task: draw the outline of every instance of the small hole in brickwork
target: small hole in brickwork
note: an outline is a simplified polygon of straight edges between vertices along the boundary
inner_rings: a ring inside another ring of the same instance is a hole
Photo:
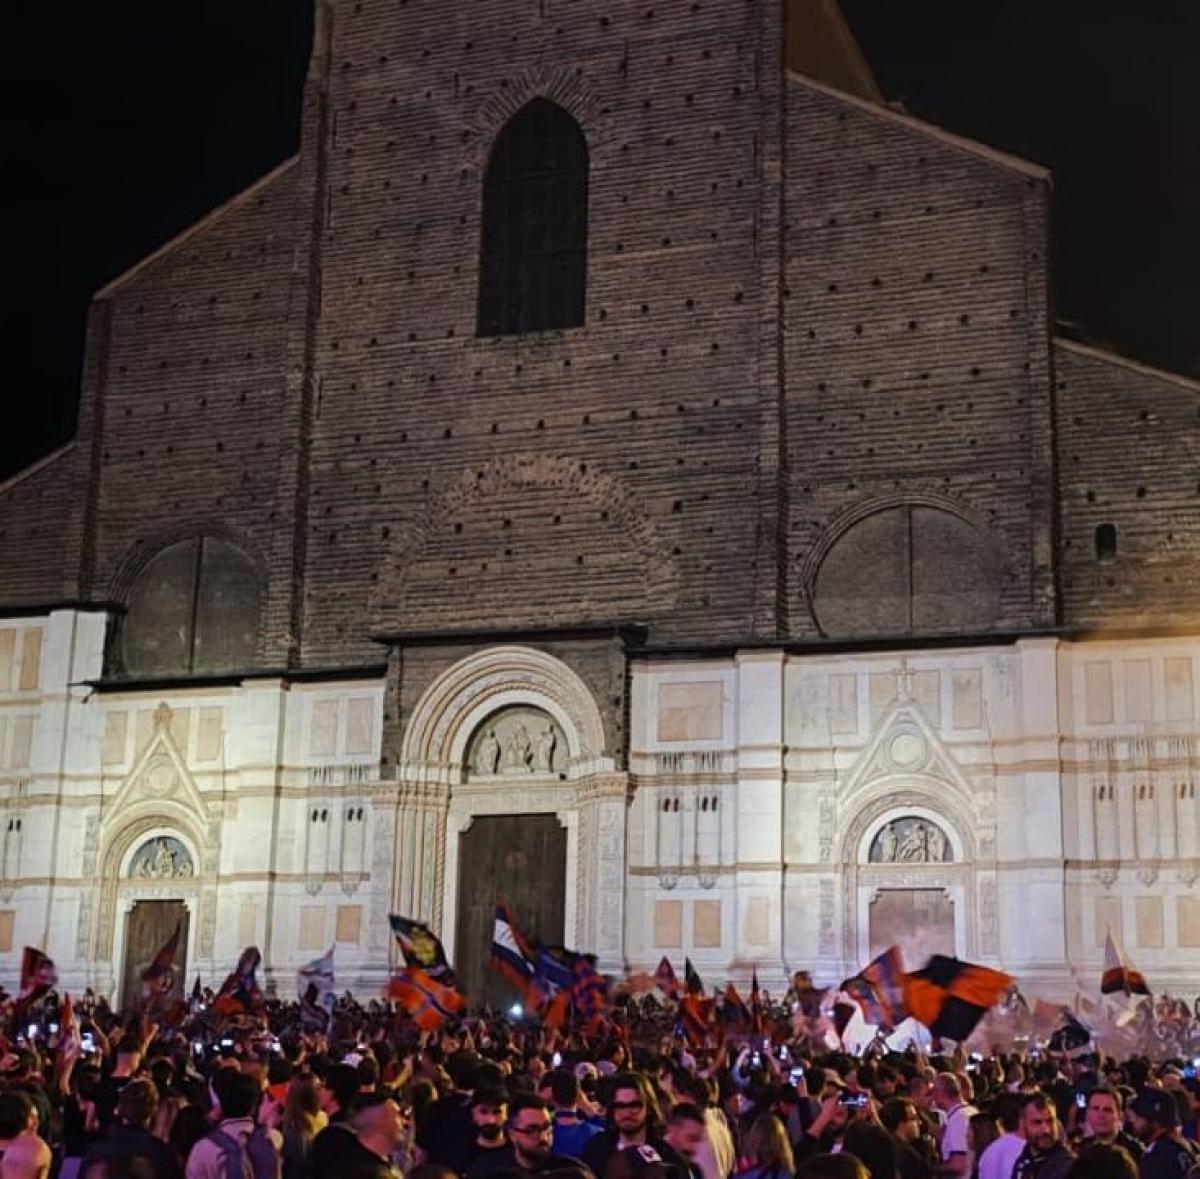
[[[960,325],[967,325],[970,321],[970,317],[968,313],[964,313],[959,316],[959,321]]]
[[[907,329],[910,331],[916,331],[918,326],[917,321],[913,320],[909,320],[907,324]]]
[[[584,559],[583,555],[576,555],[576,564],[580,566],[584,565]]]
[[[1136,489],[1136,496],[1138,499],[1145,498],[1147,490],[1145,486],[1138,486]]]
[[[853,329],[856,336],[861,336],[863,333],[863,328],[861,324],[856,324]]]
[[[1094,537],[1096,557],[1100,561],[1105,562],[1114,560],[1117,553],[1117,534],[1115,525],[1111,523],[1102,523],[1096,527]]]
[[[934,278],[934,272],[928,271],[924,273],[922,281],[926,283],[932,282]]]
[[[545,423],[544,419],[538,419],[536,426],[537,430],[541,431],[545,429]]]
[[[444,429],[443,436],[444,439],[448,439],[452,438],[452,428],[448,427]]]

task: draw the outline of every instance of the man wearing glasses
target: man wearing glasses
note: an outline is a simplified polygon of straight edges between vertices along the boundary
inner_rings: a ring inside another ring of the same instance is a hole
[[[553,1122],[548,1104],[535,1094],[519,1093],[511,1098],[507,1128],[508,1142],[506,1147],[489,1151],[477,1158],[466,1173],[468,1179],[482,1179],[495,1172],[516,1170],[540,1174],[555,1172],[571,1176],[575,1179],[593,1179],[592,1175],[579,1160],[551,1153]]]
[[[595,1175],[604,1177],[610,1159],[617,1151],[637,1146],[651,1146],[665,1164],[676,1169],[678,1175],[688,1175],[688,1165],[663,1137],[664,1123],[655,1094],[644,1074],[630,1072],[614,1076],[607,1111],[611,1128],[591,1139],[584,1151],[583,1161]]]

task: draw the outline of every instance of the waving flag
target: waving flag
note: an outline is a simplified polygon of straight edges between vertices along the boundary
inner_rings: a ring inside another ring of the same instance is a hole
[[[1001,972],[946,956],[934,955],[922,970],[904,976],[903,993],[909,1014],[925,1025],[936,1036],[946,1037],[960,1043],[966,1040],[987,1011],[998,1002],[1014,981],[1011,977]]]
[[[695,993],[688,993],[679,1002],[679,1023],[683,1033],[692,1047],[699,1048],[707,1044],[713,1009],[713,1001]]]
[[[537,985],[532,950],[516,926],[507,905],[501,901],[496,907],[490,951],[490,964],[493,970],[502,975],[521,995],[526,1011],[531,1014],[539,1009],[545,1001],[545,994]]]
[[[14,1018],[19,1022],[27,1009],[45,998],[58,981],[54,962],[40,950],[26,945],[23,949],[19,992],[13,1004]]]
[[[80,1055],[82,1047],[80,1029],[71,998],[69,993],[65,995],[60,1015],[60,1027],[59,1052],[65,1061],[73,1060]]]
[[[455,986],[455,975],[448,961],[442,942],[425,923],[393,914],[389,918],[389,923],[403,955],[406,965],[420,969],[431,977],[450,986]]]
[[[603,1011],[608,1001],[608,987],[605,978],[597,971],[591,958],[586,955],[577,955],[573,969],[574,978],[571,991],[573,1007],[581,1018],[589,1020],[593,1019]]]
[[[225,1018],[256,1013],[261,1009],[262,993],[256,978],[256,971],[261,962],[261,954],[257,947],[251,946],[242,951],[234,971],[226,978],[213,1004],[216,1014]]]
[[[679,998],[682,993],[682,987],[668,958],[664,956],[661,960],[655,972],[654,977],[656,984],[663,993],[672,998]]]
[[[766,1015],[763,1006],[756,968],[752,968],[752,977],[750,999],[751,1031],[754,1036],[764,1035],[766,1028]]]
[[[702,981],[698,973],[695,969],[689,958],[685,958],[685,989],[688,994],[700,995],[704,995],[704,989]]]
[[[724,1002],[721,1013],[722,1021],[732,1032],[749,1033],[752,1029],[752,1013],[741,997],[733,983],[729,981],[725,989]]]
[[[389,986],[388,993],[423,1031],[435,1031],[446,1022],[460,1014],[465,1009],[465,1000],[462,994],[452,987],[438,981],[418,968],[408,967],[396,973]]]
[[[909,1014],[904,997],[904,965],[902,955],[897,946],[892,946],[873,960],[856,975],[842,982],[841,991],[858,1004],[866,1021],[883,1028],[894,1028]]]
[[[331,947],[325,955],[301,967],[297,973],[297,989],[301,1001],[300,1020],[303,1030],[311,1032],[327,1031],[331,1021],[335,998],[334,989],[335,978],[334,969],[334,957],[335,947]]]
[[[1109,929],[1106,937],[1104,965],[1100,989],[1102,994],[1124,993],[1127,997],[1149,995],[1150,991],[1143,974],[1135,969]]]

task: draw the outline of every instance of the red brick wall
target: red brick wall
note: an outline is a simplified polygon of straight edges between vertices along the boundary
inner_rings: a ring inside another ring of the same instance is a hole
[[[764,6],[670,2],[545,5],[477,1],[464,6],[368,1],[340,6],[333,29],[331,106],[337,125],[328,160],[329,220],[323,247],[323,314],[319,336],[320,412],[315,424],[305,632],[305,658],[317,662],[378,652],[365,638],[368,627],[532,626],[580,620],[655,620],[663,634],[720,639],[747,633],[755,536],[757,342],[762,309],[756,298],[759,110],[754,97]],[[585,131],[591,155],[587,323],[580,329],[498,340],[474,338],[480,181],[489,145],[508,114],[539,92],[571,109]]]
[[[69,562],[63,539],[74,496],[75,444],[68,444],[0,486],[0,606],[46,605],[72,598]]]
[[[1055,349],[1061,496],[1061,577],[1065,622],[1069,627],[1098,630],[1198,624],[1200,610],[1200,383],[1167,376],[1074,343],[1060,341]],[[1118,552],[1111,562],[1096,559],[1095,529],[1106,522],[1116,526]]]
[[[784,315],[787,380],[787,439],[791,628],[797,636],[816,633],[805,595],[809,553],[844,513],[877,499],[915,494],[947,499],[988,532],[1004,564],[1000,628],[1052,624],[1051,539],[1052,515],[1044,240],[1049,186],[1037,169],[1009,162],[893,115],[795,78],[788,89],[787,288]]]

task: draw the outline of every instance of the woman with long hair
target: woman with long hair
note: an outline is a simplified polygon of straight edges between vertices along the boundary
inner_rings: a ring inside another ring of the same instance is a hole
[[[739,1179],[792,1179],[795,1173],[795,1164],[791,1144],[782,1121],[775,1114],[765,1113],[756,1117],[743,1141],[743,1162],[737,1173]]]
[[[283,1179],[310,1179],[309,1157],[313,1140],[322,1128],[325,1120],[320,1108],[319,1087],[317,1080],[312,1074],[303,1073],[297,1075],[289,1082],[280,1129],[283,1137],[282,1158]]]

